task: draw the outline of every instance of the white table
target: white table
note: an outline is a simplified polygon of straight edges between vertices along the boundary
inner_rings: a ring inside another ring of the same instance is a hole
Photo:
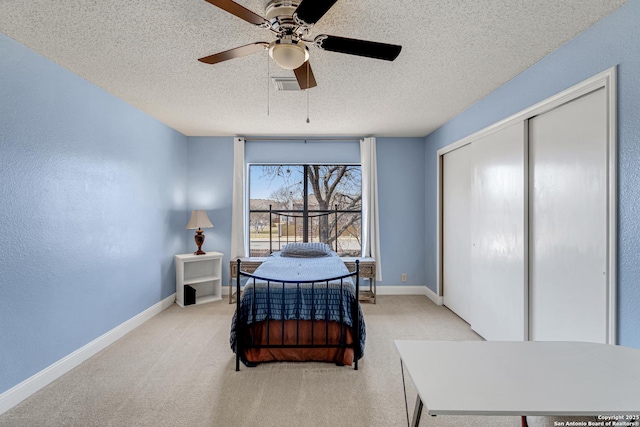
[[[424,404],[429,415],[499,415],[523,416],[634,415],[640,414],[640,350],[618,346],[578,342],[502,342],[480,341],[427,341],[395,340],[399,355],[418,392],[412,425],[417,427]]]

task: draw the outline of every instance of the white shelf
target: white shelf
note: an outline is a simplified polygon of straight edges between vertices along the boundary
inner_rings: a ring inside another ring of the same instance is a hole
[[[222,277],[216,275],[212,275],[210,276],[206,276],[185,280],[184,283],[186,285],[195,284],[212,281],[220,280],[221,278]]]
[[[176,303],[180,306],[185,308],[185,286],[190,286],[195,289],[196,294],[195,305],[221,300],[222,296],[221,278],[222,274],[222,260],[223,254],[219,252],[208,252],[203,255],[185,254],[175,255],[176,271]]]

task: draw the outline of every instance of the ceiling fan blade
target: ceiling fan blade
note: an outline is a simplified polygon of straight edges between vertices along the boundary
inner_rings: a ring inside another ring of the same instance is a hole
[[[294,69],[294,73],[298,82],[300,89],[305,90],[317,86],[317,84],[313,72],[308,60],[306,62],[296,69]]]
[[[376,42],[354,39],[328,35],[319,35],[314,39],[315,44],[320,48],[324,50],[361,56],[390,61],[395,60],[402,48],[402,46]]]
[[[338,0],[303,0],[296,9],[293,15],[300,21],[310,26],[314,24],[322,18],[327,12]]]
[[[204,0],[238,17],[252,24],[259,26],[268,26],[269,24],[267,20],[261,16],[257,14],[235,2],[230,0]]]
[[[270,44],[266,42],[257,42],[255,43],[246,45],[232,49],[212,55],[198,59],[198,61],[209,64],[214,64],[231,59],[245,56],[265,50]]]

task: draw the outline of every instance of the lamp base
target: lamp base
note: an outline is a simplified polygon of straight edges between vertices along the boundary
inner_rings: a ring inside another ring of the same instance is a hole
[[[202,229],[197,229],[194,238],[195,242],[198,247],[198,250],[194,252],[194,255],[202,255],[207,253],[201,250],[201,248],[203,244],[205,239],[205,235],[203,233]]]

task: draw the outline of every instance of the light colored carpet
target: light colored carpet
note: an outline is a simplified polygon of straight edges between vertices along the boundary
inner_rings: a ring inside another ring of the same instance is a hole
[[[229,329],[234,307],[225,301],[184,308],[174,305],[1,416],[0,426],[210,426],[223,427],[246,426],[277,427],[324,426],[401,427],[407,425],[399,356],[393,343],[393,339],[480,340],[467,324],[446,308],[437,306],[424,296],[380,296],[376,305],[362,304],[367,328],[365,356],[360,362],[359,370],[322,363],[271,363],[252,368],[241,366],[241,372],[235,372],[234,356],[229,347]],[[520,417],[430,417],[424,411],[420,426],[520,426]],[[410,417],[413,412],[416,394],[408,374],[406,378]]]

